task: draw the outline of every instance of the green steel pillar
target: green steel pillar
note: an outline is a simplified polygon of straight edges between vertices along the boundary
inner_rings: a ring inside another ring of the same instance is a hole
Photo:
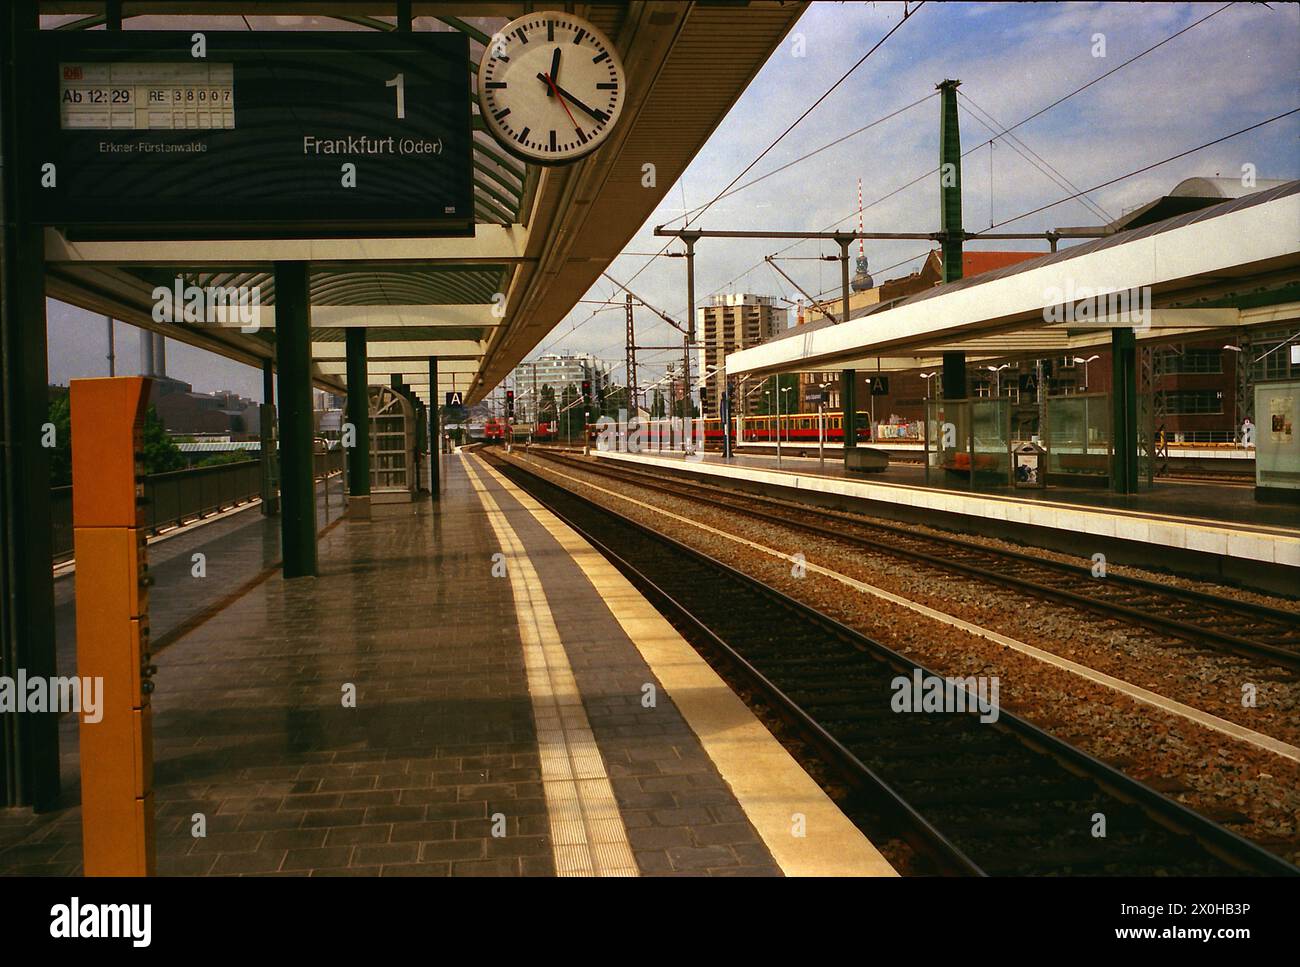
[[[274,262],[276,334],[276,361],[279,380],[282,557],[284,577],[316,576],[317,571],[316,515],[313,456],[314,434],[311,377],[309,267],[305,262]]]
[[[355,519],[368,519],[370,515],[370,450],[369,433],[370,429],[367,366],[367,330],[363,327],[349,327],[345,330],[347,395],[346,418],[352,428],[353,440],[347,454],[349,485],[347,504],[348,516]]]
[[[39,158],[32,156],[27,113],[35,105],[29,91],[20,96],[20,80],[30,87],[34,79],[20,76],[18,53],[39,24],[35,0],[0,5],[0,262],[0,456],[0,675],[47,679],[57,674],[53,593],[49,450],[41,444],[49,414],[43,230],[26,218],[25,205],[39,190]],[[60,791],[58,714],[4,711],[0,716],[0,806],[53,807]]]
[[[856,400],[856,370],[843,370],[840,375],[843,443],[847,459],[847,451],[857,447],[856,428],[857,405]]]
[[[430,483],[431,499],[437,501],[440,497],[441,475],[441,430],[438,399],[440,399],[438,373],[438,357],[428,357],[430,393],[429,416],[430,448]]]
[[[962,279],[962,256],[964,233],[962,222],[961,157],[957,95],[958,80],[945,80],[936,87],[941,93],[940,168],[942,255],[942,282],[947,283]]]
[[[960,280],[963,275],[962,259],[964,232],[962,221],[961,160],[957,89],[961,82],[957,80],[946,80],[936,86],[941,93],[940,153],[940,196],[942,283]],[[945,352],[943,356],[942,386],[944,399],[964,399],[967,395],[965,354],[961,352]]]
[[[263,363],[263,403],[259,408],[261,449],[260,456],[262,479],[262,500],[261,509],[264,516],[276,516],[279,512],[278,482],[276,471],[278,460],[275,429],[275,379],[272,359],[265,359]]]
[[[942,352],[942,390],[943,398],[951,400],[965,399],[967,395],[967,379],[966,356],[964,352],[958,351]]]
[[[1113,446],[1112,489],[1118,493],[1136,493],[1138,484],[1137,389],[1137,359],[1135,334],[1131,328],[1113,328],[1112,333],[1112,430]]]

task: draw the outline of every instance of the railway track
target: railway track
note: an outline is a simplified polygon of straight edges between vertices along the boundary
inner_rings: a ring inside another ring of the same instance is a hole
[[[980,712],[895,713],[891,703],[903,680],[938,677],[877,642],[718,561],[582,497],[513,462],[491,455],[489,462],[586,538],[633,582],[698,646],[710,650],[796,731],[872,809],[891,817],[891,829],[931,861],[933,871],[971,875],[1300,875],[1300,869],[1002,709],[994,721],[981,721]],[[1106,836],[1094,835],[1103,816]]]
[[[613,480],[634,481],[638,486],[681,499],[699,500],[754,519],[813,534],[890,556],[900,557],[1079,608],[1109,618],[1119,618],[1189,643],[1265,660],[1293,671],[1300,670],[1300,614],[1253,603],[1116,573],[1096,578],[1091,568],[947,536],[923,534],[903,526],[865,519],[830,518],[822,511],[755,494],[742,494],[711,485],[672,479],[621,465],[615,469],[564,455],[547,453],[544,458]]]

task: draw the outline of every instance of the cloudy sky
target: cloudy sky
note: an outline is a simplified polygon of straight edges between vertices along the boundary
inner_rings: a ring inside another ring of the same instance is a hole
[[[1152,3],[976,4],[929,2],[737,183],[744,185],[840,138],[840,142],[716,203],[692,223],[700,228],[818,230],[856,225],[857,179],[862,180],[867,230],[923,232],[938,230],[937,175],[894,192],[937,166],[939,104],[934,85],[945,78],[959,78],[966,103],[961,118],[965,227],[975,232],[1299,107],[1300,6],[1236,3],[1012,132],[1032,163],[981,123],[1011,126],[1225,5]],[[648,257],[665,246],[651,234],[657,224],[681,225],[682,214],[710,202],[903,16],[902,3],[814,3],[608,273],[677,318],[686,310],[683,260]],[[1096,225],[1167,192],[1186,176],[1239,176],[1251,164],[1259,179],[1300,178],[1299,113],[1128,178],[1003,226],[1002,231],[1041,231],[1062,226]],[[697,293],[747,292],[791,298],[798,294],[762,260],[784,249],[782,268],[813,293],[838,288],[838,264],[812,260],[837,249],[832,243],[708,239],[697,246]],[[51,381],[107,373],[104,319],[51,301],[49,319]],[[538,349],[589,351],[615,362],[623,358],[623,314],[579,305]],[[260,398],[260,373],[169,341],[168,372],[204,391],[227,388]],[[926,242],[876,242],[865,250],[877,280],[906,274],[919,264]],[[138,371],[137,330],[118,324],[118,373]],[[638,316],[638,342],[662,345],[673,331],[648,312]],[[668,353],[644,353],[643,384],[660,372]],[[604,280],[583,298],[607,299],[618,290]],[[971,247],[1037,249],[1042,243],[992,242]],[[853,133],[921,99],[920,103],[860,133]]]

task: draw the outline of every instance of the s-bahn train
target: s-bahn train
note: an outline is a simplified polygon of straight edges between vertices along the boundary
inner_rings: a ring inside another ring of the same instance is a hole
[[[798,443],[816,445],[820,437],[818,413],[795,413],[776,416],[751,416],[743,418],[743,441],[737,430],[737,419],[732,417],[733,442],[776,442],[778,433],[782,442]],[[699,434],[698,426],[702,424],[706,444],[721,447],[723,439],[723,423],[718,417],[692,421],[692,433]],[[823,413],[826,443],[842,443],[844,438],[844,421],[842,411]],[[657,431],[666,440],[681,434],[680,425],[668,419],[643,421],[642,433],[652,439]],[[867,414],[859,413],[858,417],[857,440],[861,443],[871,442],[871,434]],[[588,439],[594,444],[601,430],[600,424],[593,423],[587,426]]]
[[[535,442],[553,441],[556,436],[556,427],[554,423],[542,421],[534,426],[530,424],[509,425],[505,419],[493,417],[487,420],[483,429],[483,440],[487,443],[502,443],[507,432],[511,433],[512,440],[525,440],[530,437]]]

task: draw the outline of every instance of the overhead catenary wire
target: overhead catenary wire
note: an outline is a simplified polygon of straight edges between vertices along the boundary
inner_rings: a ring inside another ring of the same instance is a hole
[[[1009,133],[1050,111],[1103,80],[1113,75],[1175,39],[1207,21],[1235,4],[1231,1],[1141,51],[1118,65],[1090,80],[1015,123],[1005,128],[1004,133]],[[937,165],[864,207],[861,211],[865,211],[914,186],[939,171]],[[830,231],[847,219],[859,215],[859,211],[851,211],[825,227],[821,231]],[[773,254],[782,255],[804,243],[800,240]],[[751,269],[708,294],[714,294],[739,279]],[[980,148],[982,143],[962,153],[963,159]],[[904,264],[921,256],[915,256],[898,264]],[[989,231],[998,226],[991,224]]]
[[[896,24],[826,91],[773,141],[709,202],[695,213],[690,213],[685,222],[688,226],[697,214],[702,214],[725,194],[771,150],[867,60],[877,50],[914,14],[925,4],[926,0],[922,1],[916,8],[910,9],[905,5],[903,18]],[[640,267],[628,280],[628,284],[634,282],[642,272],[667,252],[671,245],[671,241],[666,243],[659,252]]]
[[[1265,126],[1300,112],[1300,106],[1202,144],[1188,149],[1083,190],[1085,192],[1092,192],[1145,172]],[[1062,204],[1073,199],[1083,192],[1076,193],[1035,208],[999,222],[990,228],[999,227]],[[982,233],[973,233],[971,237],[978,237]]]
[[[1041,108],[1003,129],[1000,135],[1004,136],[1040,117],[1076,96],[1133,64],[1153,52],[1192,30],[1233,6],[1236,2],[1229,2],[1146,48],[1119,64],[1075,88]],[[735,178],[712,200],[697,212],[701,215],[711,205],[722,198],[751,186],[768,177],[788,168],[793,164],[815,155],[821,151],[883,121],[902,113],[928,100],[935,94],[930,94],[916,102],[910,104],[871,124],[808,154],[804,157],[766,174],[733,190],[736,182],[747,172],[791,130],[794,125],[789,128],[771,144]],[[990,225],[986,232],[1001,226],[1063,203],[1081,195],[1083,195],[1155,167],[1199,149],[1199,148],[1184,153],[1116,178],[1097,186],[1078,192],[1042,207]],[[919,183],[937,172],[939,167],[934,167],[870,203],[846,214],[820,230],[824,232],[833,230],[844,221],[876,206]],[[648,259],[633,275],[628,281],[629,285],[652,264],[665,254],[671,246],[671,241],[664,245],[657,253],[630,253],[638,256],[647,255]],[[745,277],[762,265],[762,259],[735,277],[710,291],[707,295],[717,294]],[[877,271],[877,275],[886,272],[924,257],[929,253],[928,249],[924,252],[918,253]],[[560,338],[566,338],[593,318],[601,310],[597,310],[572,328]],[[804,241],[797,241],[773,254],[777,256],[784,254],[804,243]],[[1250,130],[1255,126],[1251,127],[1199,147],[1206,147]],[[873,51],[899,27],[908,18],[904,17],[872,50]],[[836,87],[845,79],[843,77],[812,106],[815,107]],[[984,145],[982,143],[963,153],[963,158]],[[1287,115],[1280,115],[1263,123],[1269,123]],[[804,113],[795,123],[796,126],[808,112]],[[856,69],[865,57],[848,72]],[[965,95],[965,100],[970,101],[969,95]],[[974,102],[970,102],[973,106],[978,107]],[[695,212],[691,213],[693,219]],[[870,56],[870,50],[866,56]]]
[[[993,141],[1004,140],[1009,147],[1059,186],[1079,191],[1080,189],[1061,172],[1020,138],[1010,133],[1001,122],[967,95],[958,90],[960,104],[973,119],[994,133],[995,137],[989,141],[991,147]],[[1084,195],[1079,198],[1093,213],[1106,222],[1114,221],[1114,216],[1100,205]],[[992,177],[992,169],[990,169],[990,185]],[[990,163],[993,154],[990,149]]]

